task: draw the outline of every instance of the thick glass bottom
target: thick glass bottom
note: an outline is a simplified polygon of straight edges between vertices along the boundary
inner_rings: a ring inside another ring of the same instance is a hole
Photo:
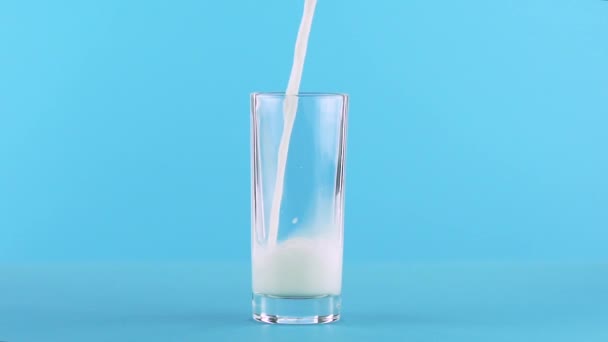
[[[254,293],[252,298],[253,318],[258,321],[266,323],[277,324],[317,324],[334,322],[340,319],[341,300],[341,296],[331,295],[312,297],[281,297],[259,294]]]

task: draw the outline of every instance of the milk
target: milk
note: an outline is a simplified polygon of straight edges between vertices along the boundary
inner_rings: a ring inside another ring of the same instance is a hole
[[[279,243],[272,247],[260,247],[254,250],[253,265],[253,292],[262,294],[287,297],[311,297],[327,295],[339,295],[341,288],[342,256],[342,250],[337,240],[320,237],[294,237]]]
[[[305,0],[304,11],[296,42],[293,64],[286,92],[283,114],[284,121],[283,130],[278,150],[276,179],[272,201],[269,221],[267,242],[264,246],[256,242],[253,245],[253,292],[261,294],[288,297],[311,297],[329,295],[339,295],[341,288],[342,260],[342,241],[340,232],[341,226],[323,226],[322,218],[312,219],[322,224],[300,230],[306,233],[290,237],[286,240],[278,242],[280,209],[283,193],[285,172],[291,135],[298,105],[298,94],[313,15],[317,0]]]
[[[305,0],[304,8],[304,12],[297,37],[292,68],[285,96],[284,109],[284,125],[279,147],[277,162],[277,168],[275,185],[270,215],[268,244],[273,245],[277,243],[278,236],[280,209],[284,185],[284,178],[289,144],[297,110],[298,102],[297,96],[299,89],[311,26],[316,4],[316,0]]]

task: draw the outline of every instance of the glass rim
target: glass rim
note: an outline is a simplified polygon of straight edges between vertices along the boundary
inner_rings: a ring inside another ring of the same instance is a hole
[[[301,98],[306,97],[336,97],[347,98],[349,97],[347,93],[329,92],[300,92],[296,95],[292,95]],[[254,92],[250,93],[250,96],[255,97],[261,96],[264,97],[277,97],[282,98],[288,95],[284,92],[280,92],[276,91],[274,92]]]

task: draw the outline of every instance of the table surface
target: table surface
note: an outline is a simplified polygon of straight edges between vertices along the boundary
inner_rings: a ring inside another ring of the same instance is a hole
[[[0,340],[9,342],[72,341],[274,341],[462,341],[608,341],[608,263],[545,264],[535,263],[462,263],[409,264],[387,263],[346,265],[344,273],[343,306],[342,321],[333,324],[314,326],[280,326],[257,323],[250,319],[250,272],[248,264],[224,262],[176,263],[93,263],[0,264]]]

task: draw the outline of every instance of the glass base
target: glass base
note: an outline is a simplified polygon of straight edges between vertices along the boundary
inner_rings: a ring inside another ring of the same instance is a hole
[[[254,293],[252,301],[253,313],[253,318],[257,321],[274,324],[317,324],[334,322],[340,319],[341,300],[341,296],[331,295],[312,297],[282,297],[259,294]]]

